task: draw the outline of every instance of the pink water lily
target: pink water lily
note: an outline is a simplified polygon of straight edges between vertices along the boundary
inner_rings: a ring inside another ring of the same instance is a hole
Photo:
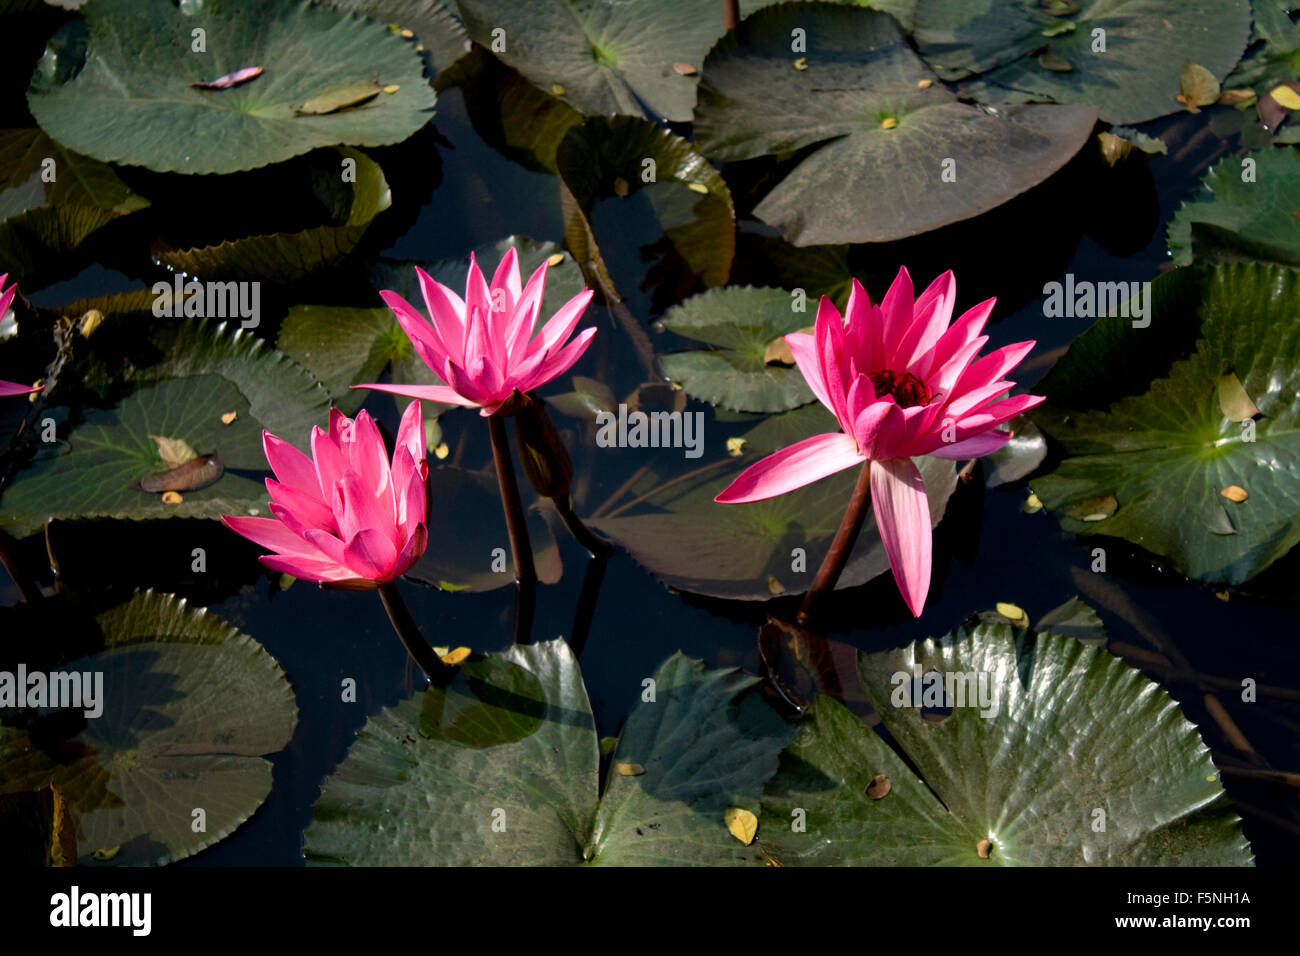
[[[419,559],[427,545],[426,486],[428,470],[421,403],[412,401],[402,418],[390,464],[382,436],[369,414],[362,410],[353,422],[336,409],[331,410],[328,431],[312,428],[310,458],[287,442],[264,431],[264,451],[276,479],[266,479],[273,518],[222,515],[222,520],[229,529],[275,552],[260,559],[266,567],[303,579],[358,589],[376,588],[399,577]]]
[[[821,300],[813,335],[799,332],[784,336],[797,365],[818,400],[835,415],[842,431],[812,436],[764,458],[747,469],[714,500],[723,503],[751,502],[776,496],[869,460],[870,495],[877,523],[896,582],[914,616],[921,615],[931,578],[931,523],[924,481],[912,458],[925,455],[965,460],[996,452],[1012,435],[997,427],[1044,400],[1031,394],[1000,399],[1015,383],[1002,377],[1026,356],[1035,343],[1031,341],[1006,346],[976,359],[988,337],[980,334],[996,302],[993,298],[974,306],[950,324],[956,292],[952,271],[940,275],[915,301],[911,276],[902,268],[878,308],[854,279],[844,320],[828,297]]]
[[[380,292],[423,361],[447,384],[434,386],[362,384],[351,387],[372,389],[426,400],[480,408],[484,417],[499,412],[515,391],[525,394],[567,372],[584,353],[597,329],[588,328],[568,342],[593,294],[588,288],[568,301],[534,334],[543,297],[548,262],[543,262],[525,285],[521,285],[517,252],[512,248],[504,255],[489,285],[471,253],[464,299],[416,267],[429,320],[395,291]]]
[[[28,386],[3,380],[0,380],[0,397],[7,397],[25,395],[40,391],[43,386]],[[17,286],[13,285],[6,290],[4,285],[8,278],[8,274],[0,274],[0,319],[7,313],[17,292]]]

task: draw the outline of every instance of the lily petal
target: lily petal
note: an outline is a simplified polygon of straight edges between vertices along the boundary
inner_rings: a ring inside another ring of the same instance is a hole
[[[743,503],[771,498],[803,486],[862,462],[864,458],[852,436],[838,432],[816,435],[784,448],[751,465],[713,500],[720,503]]]
[[[921,614],[930,585],[932,556],[932,532],[926,490],[920,472],[909,458],[872,461],[870,483],[875,518],[895,580],[905,601],[916,618]]]

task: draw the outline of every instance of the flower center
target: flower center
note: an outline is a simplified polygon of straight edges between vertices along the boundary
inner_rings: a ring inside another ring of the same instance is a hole
[[[899,373],[891,370],[884,370],[868,375],[877,399],[891,394],[900,407],[908,407],[928,404],[932,398],[930,390],[920,378],[908,372]]]

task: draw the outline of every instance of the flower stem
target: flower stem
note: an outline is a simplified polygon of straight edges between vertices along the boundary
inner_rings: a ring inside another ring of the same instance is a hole
[[[807,627],[815,606],[827,592],[833,591],[851,553],[864,521],[867,506],[870,500],[870,473],[871,461],[867,460],[863,465],[847,508],[829,550],[818,571],[813,583],[807,592],[796,617],[796,622],[802,627]]]
[[[443,662],[423,638],[395,582],[390,581],[380,584],[378,589],[381,600],[395,631],[411,658],[435,686],[445,687],[454,675],[455,669]]]
[[[494,460],[517,581],[521,584],[536,582],[536,573],[525,518],[506,434],[504,419],[501,415],[493,415],[488,418]]]
[[[554,497],[552,500],[565,526],[576,540],[594,557],[607,557],[612,550],[610,544],[592,532],[581,520],[573,510],[572,503],[568,495]]]
[[[738,24],[740,20],[739,0],[723,0],[724,25],[727,30],[734,29]]]

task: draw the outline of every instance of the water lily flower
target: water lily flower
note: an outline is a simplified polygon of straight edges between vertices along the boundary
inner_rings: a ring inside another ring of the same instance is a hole
[[[428,470],[421,403],[412,401],[402,417],[390,463],[381,433],[368,413],[362,410],[354,421],[332,408],[327,432],[316,426],[311,432],[311,458],[287,442],[265,431],[262,440],[267,460],[277,479],[266,479],[273,518],[222,515],[222,522],[231,530],[276,553],[260,557],[264,566],[300,578],[352,589],[382,588],[403,574],[421,557],[427,544],[426,485]]]
[[[464,299],[416,267],[429,320],[396,292],[384,291],[380,295],[392,310],[420,358],[447,384],[438,386],[365,384],[352,386],[445,403],[478,408],[485,417],[501,411],[516,390],[524,395],[568,371],[586,350],[597,329],[590,327],[568,341],[593,294],[588,288],[569,300],[534,334],[543,297],[548,262],[543,262],[522,287],[516,249],[509,249],[497,268],[489,285],[471,253]]]
[[[750,502],[774,497],[858,464],[868,463],[872,507],[897,585],[913,615],[920,617],[931,578],[931,527],[926,489],[913,457],[928,455],[950,459],[972,459],[1000,449],[1012,435],[998,427],[1044,400],[1039,396],[1001,397],[1016,384],[1003,377],[1033,349],[1033,340],[1009,345],[977,358],[988,337],[981,333],[996,300],[980,302],[951,323],[956,290],[952,271],[944,272],[915,300],[911,276],[902,268],[878,308],[854,279],[844,320],[830,299],[822,297],[813,334],[795,333],[784,336],[797,365],[818,400],[833,413],[842,431],[812,436],[764,458],[745,470],[715,500],[722,503]]]
[[[43,386],[28,386],[17,383],[0,380],[0,397],[7,397],[25,395],[40,391]],[[6,290],[4,285],[8,278],[8,273],[0,274],[0,319],[4,316],[8,311],[16,294],[17,286],[13,285]]]

